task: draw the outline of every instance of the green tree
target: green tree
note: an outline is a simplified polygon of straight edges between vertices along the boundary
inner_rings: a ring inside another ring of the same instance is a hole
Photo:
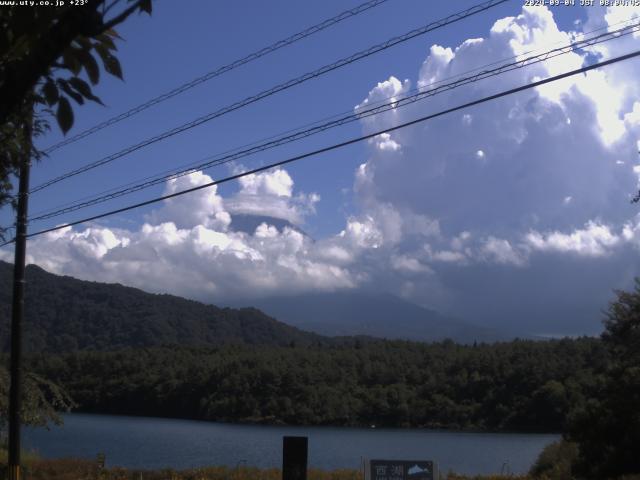
[[[30,373],[25,376],[23,392],[23,398],[21,416],[22,422],[27,425],[36,426],[46,426],[50,423],[61,424],[61,418],[59,412],[69,410],[76,405],[66,391],[52,382],[36,374]],[[10,385],[8,372],[4,367],[0,367],[0,439],[4,439],[7,426],[8,412],[9,385]]]
[[[597,392],[582,411],[576,414],[571,426],[569,438],[579,444],[579,457],[574,466],[577,474],[589,478],[615,478],[623,475],[640,473],[640,458],[638,451],[640,442],[640,279],[636,279],[635,289],[631,292],[617,291],[617,300],[610,305],[605,322],[605,331],[601,337],[608,349],[611,359],[605,378]]]
[[[571,473],[571,467],[577,456],[578,450],[576,444],[562,440],[553,443],[545,447],[530,470],[529,474],[534,478],[548,480],[567,480],[572,478]]]
[[[42,153],[34,149],[31,141],[25,141],[25,130],[38,137],[49,129],[49,120],[53,115],[64,134],[68,132],[74,121],[72,101],[80,105],[87,101],[102,102],[93,92],[91,85],[96,85],[100,78],[100,61],[106,73],[122,78],[122,70],[115,55],[117,35],[113,28],[137,11],[151,12],[151,0],[81,0],[77,2],[65,1],[60,7],[40,6],[6,6],[0,8],[0,207],[12,202],[12,189],[11,178],[16,175],[24,159],[41,159]]]

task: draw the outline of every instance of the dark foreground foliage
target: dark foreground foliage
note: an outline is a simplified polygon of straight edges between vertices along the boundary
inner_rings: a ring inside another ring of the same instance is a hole
[[[186,418],[221,421],[324,425],[368,425],[403,427],[411,426],[460,429],[536,431],[562,431],[570,412],[585,405],[590,391],[602,382],[600,375],[606,364],[606,354],[599,339],[583,339],[540,342],[520,341],[489,345],[463,346],[447,341],[430,345],[398,341],[357,343],[353,346],[276,347],[272,346],[226,346],[218,348],[169,347],[125,350],[114,352],[81,352],[58,355],[36,355],[29,360],[33,370],[67,389],[81,411]]]
[[[551,444],[544,448],[530,471],[530,475],[536,478],[543,478],[549,480],[566,480],[572,478],[572,466],[576,460],[578,455],[578,447],[575,443],[564,441],[559,441]]]
[[[618,297],[610,306],[605,323],[605,330],[602,339],[610,360],[604,379],[590,395],[589,401],[575,410],[569,425],[568,437],[579,444],[579,455],[574,468],[574,473],[589,479],[611,478],[631,474],[640,474],[640,280],[636,280],[635,290],[631,292],[617,292]]]

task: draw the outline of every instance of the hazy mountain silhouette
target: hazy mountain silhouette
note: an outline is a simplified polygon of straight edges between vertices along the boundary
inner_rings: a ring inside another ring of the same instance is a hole
[[[391,339],[404,339],[416,341],[438,341],[448,338],[461,343],[502,341],[524,336],[511,332],[503,332],[474,325],[419,306],[389,294],[376,294],[357,292],[334,292],[332,293],[317,293],[269,298],[248,302],[266,313],[290,325],[306,330],[329,336],[340,336],[363,335]]]
[[[243,232],[249,234],[253,234],[258,226],[263,223],[273,226],[281,233],[286,227],[308,236],[306,232],[301,229],[287,220],[279,218],[267,216],[243,214],[234,214],[231,218],[231,223],[229,227],[232,231]]]

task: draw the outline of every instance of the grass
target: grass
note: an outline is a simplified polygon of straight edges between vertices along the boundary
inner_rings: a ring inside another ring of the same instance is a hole
[[[262,469],[251,467],[230,468],[226,467],[209,467],[181,470],[166,469],[158,470],[135,470],[116,467],[99,470],[95,461],[69,458],[48,460],[44,459],[38,459],[32,455],[25,455],[23,480],[282,480],[280,468]],[[554,480],[561,477],[550,476],[545,473],[539,476],[521,475],[490,475],[466,476],[453,473],[441,474],[441,480]],[[362,480],[362,474],[357,470],[343,470],[327,471],[316,469],[310,469],[307,476],[308,480]],[[6,453],[0,452],[0,471],[4,471],[6,463]],[[622,477],[618,480],[640,480],[640,475]],[[0,477],[3,480],[7,477],[5,472]],[[571,477],[562,477],[562,480],[569,480]]]
[[[30,465],[36,461],[40,458],[35,454],[31,452],[22,452],[21,457],[22,463],[25,465]],[[0,472],[4,469],[8,463],[8,452],[6,449],[0,448]]]
[[[25,455],[24,460],[24,480],[31,480],[281,480],[281,470],[276,468],[268,469],[262,469],[251,467],[230,468],[226,467],[208,467],[176,471],[172,469],[152,470],[135,470],[116,467],[99,470],[95,461],[87,460],[66,458],[49,460],[45,459],[39,459],[33,455]],[[347,469],[330,471],[315,469],[310,469],[307,476],[308,480],[362,480],[362,475],[360,471]],[[480,476],[468,477],[450,473],[441,477],[444,480],[532,480],[527,476]],[[0,466],[6,465],[6,452],[0,451]]]
[[[167,469],[155,470],[138,470],[116,467],[99,470],[96,461],[76,458],[42,459],[32,453],[23,453],[23,480],[30,480],[281,480],[281,470],[276,468],[266,469],[251,467],[232,468],[219,466],[180,470]],[[543,468],[535,475],[488,475],[466,476],[453,473],[441,474],[440,480],[569,480],[567,471],[562,472]],[[317,469],[309,469],[307,480],[362,480],[361,471],[348,469],[329,471]],[[0,448],[0,480],[6,480],[7,451]],[[640,476],[628,476],[619,480],[640,480]],[[552,453],[550,448],[547,457]]]

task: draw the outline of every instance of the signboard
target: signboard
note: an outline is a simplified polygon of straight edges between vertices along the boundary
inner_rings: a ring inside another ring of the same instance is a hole
[[[434,470],[434,461],[428,461],[390,460],[370,460],[365,465],[365,478],[368,480],[437,480]]]

